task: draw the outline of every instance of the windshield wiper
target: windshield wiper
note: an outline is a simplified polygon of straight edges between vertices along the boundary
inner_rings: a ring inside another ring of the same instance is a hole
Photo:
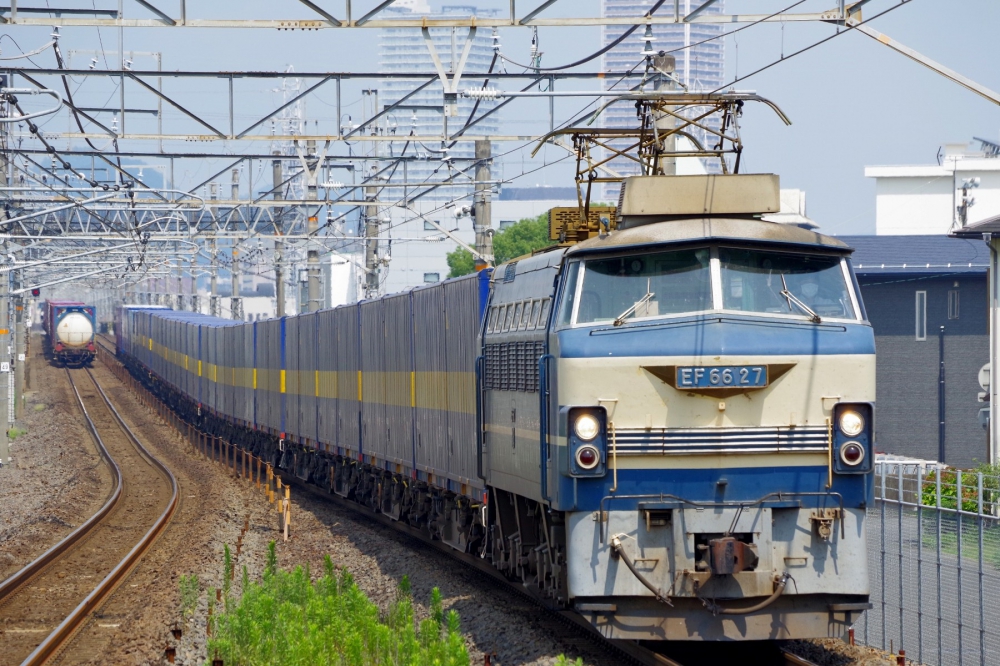
[[[807,305],[798,298],[791,292],[788,289],[784,274],[782,274],[781,277],[783,288],[780,293],[788,300],[790,304],[793,303],[810,316],[810,320],[814,323],[821,323],[822,321],[821,317]]]
[[[647,303],[653,298],[655,294],[649,290],[649,280],[647,280],[647,293],[638,301],[632,306],[618,316],[613,322],[613,326],[617,327],[622,325],[626,317],[634,314],[638,308]]]

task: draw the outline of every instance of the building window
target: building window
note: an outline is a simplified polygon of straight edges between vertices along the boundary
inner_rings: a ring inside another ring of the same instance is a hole
[[[439,230],[433,225],[436,224],[440,224],[440,222],[436,221],[433,223],[430,221],[425,219],[423,222],[423,230],[435,231]]]
[[[436,273],[424,273],[423,278],[425,283],[436,283],[440,281],[440,274],[435,272]]]
[[[957,290],[950,290],[948,293],[948,320],[955,320],[959,319],[960,303],[960,292]]]
[[[927,326],[927,291],[916,291],[916,332],[916,340],[926,340]]]
[[[513,220],[501,220],[499,223],[499,230],[502,231],[515,224],[517,222]]]

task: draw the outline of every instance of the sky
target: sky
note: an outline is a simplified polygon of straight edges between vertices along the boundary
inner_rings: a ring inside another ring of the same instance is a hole
[[[794,123],[788,128],[765,106],[747,107],[743,120],[744,172],[779,173],[783,187],[806,190],[808,213],[827,234],[875,233],[875,182],[864,177],[865,165],[934,164],[941,144],[970,141],[974,135],[1000,141],[999,107],[859,33],[848,31],[799,55],[793,53],[837,32],[834,25],[797,22],[754,26],[726,39],[727,81],[771,63],[778,64],[735,85],[737,90],[752,90],[778,104]],[[296,71],[375,71],[377,59],[377,30],[312,31],[170,29],[124,30],[125,49],[162,52],[164,69],[212,71],[281,70],[291,65]],[[875,0],[865,7],[864,18],[890,7],[896,8],[869,25],[989,88],[1000,91],[1000,44],[993,35],[1000,22],[1000,3],[995,0]],[[309,9],[295,2],[207,0],[189,4],[188,18],[314,18]],[[600,47],[600,28],[541,28],[542,66],[556,66],[589,54]],[[85,67],[91,56],[86,49],[100,50],[97,67],[113,69],[119,34],[115,29],[62,28],[63,53],[75,50],[73,66]],[[536,171],[543,162],[529,158],[530,146],[506,156],[501,173],[515,185],[571,185],[569,159]],[[167,79],[164,89],[213,123],[225,120],[225,86],[210,78],[192,83]],[[272,82],[238,81],[236,124],[255,120],[281,102]],[[540,133],[548,123],[542,103],[516,101],[503,117],[505,133]],[[48,29],[17,26],[0,29],[0,57],[33,49],[47,41]],[[307,114],[329,128],[336,125],[333,90],[328,87],[307,102]],[[502,50],[514,60],[528,60],[529,29],[501,29]],[[115,106],[118,97],[110,81],[80,87],[78,104]],[[795,0],[725,0],[727,13],[768,13],[781,10]],[[600,0],[559,0],[541,16],[597,15]],[[176,179],[189,186],[225,166],[221,163],[180,166]],[[344,83],[343,112],[361,111],[361,89],[372,81]],[[557,121],[565,119],[586,102],[577,98],[557,102]],[[823,11],[835,4],[832,0],[806,0],[793,11]],[[128,86],[129,106],[151,103],[149,94]],[[245,143],[212,144],[211,149],[234,153],[252,149]],[[140,5],[124,0],[126,17],[150,16]],[[550,162],[565,155],[559,149],[545,148],[539,158]],[[508,12],[506,2],[461,3]],[[355,17],[378,3],[367,0],[353,2]],[[342,17],[343,3],[323,0],[322,5]],[[51,121],[46,128],[57,131],[67,126],[66,118]],[[590,89],[592,83],[562,83],[563,89]],[[134,67],[152,70],[153,60],[139,57]],[[49,51],[34,60],[47,67],[54,62]],[[167,119],[186,123],[180,113],[168,108]],[[596,60],[578,69],[595,72],[601,64]],[[83,6],[79,0],[61,0],[60,5]],[[160,1],[166,11],[176,11],[175,3]],[[495,154],[522,145],[495,146]],[[637,58],[642,42],[635,36]]]

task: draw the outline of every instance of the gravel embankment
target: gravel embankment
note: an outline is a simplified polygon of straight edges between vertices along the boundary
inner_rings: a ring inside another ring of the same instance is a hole
[[[0,580],[14,573],[54,544],[96,512],[107,498],[111,489],[111,478],[84,424],[64,370],[50,365],[40,353],[40,341],[37,336],[32,339],[31,371],[33,379],[31,390],[25,392],[26,402],[23,421],[17,424],[18,429],[28,431],[17,436],[11,443],[12,464],[0,468],[0,494],[5,499],[0,514]]]

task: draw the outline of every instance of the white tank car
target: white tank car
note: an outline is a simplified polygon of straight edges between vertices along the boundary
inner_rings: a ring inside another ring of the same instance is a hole
[[[72,312],[65,315],[60,319],[56,328],[56,335],[57,341],[67,348],[80,348],[84,347],[93,340],[94,330],[90,320],[84,313]]]

